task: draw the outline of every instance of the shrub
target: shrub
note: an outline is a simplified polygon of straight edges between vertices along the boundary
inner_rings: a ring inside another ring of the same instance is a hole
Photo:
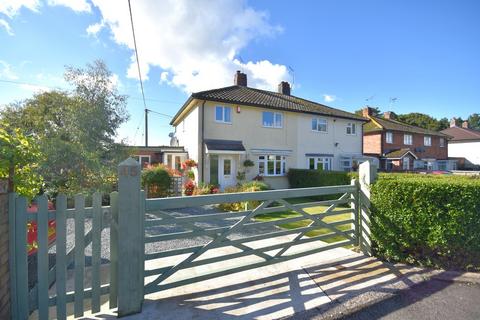
[[[200,195],[215,194],[219,192],[219,190],[217,186],[209,184],[199,184],[198,186],[194,188],[192,196],[193,195]]]
[[[290,187],[293,188],[319,187],[324,186],[347,185],[351,184],[351,179],[356,175],[348,172],[340,171],[326,171],[320,170],[298,169],[290,169],[287,174],[288,179]],[[329,195],[315,197],[315,199],[320,200],[330,200],[339,198],[342,194],[335,194]]]
[[[194,192],[196,187],[195,184],[191,179],[184,184],[183,191],[186,196],[190,196],[193,195]]]
[[[169,170],[162,165],[158,165],[156,166],[150,166],[142,171],[142,184],[147,190],[147,195],[150,197],[164,197],[169,195],[169,191],[172,181]]]
[[[429,266],[480,271],[480,179],[473,179],[468,177],[401,174],[380,174],[378,180],[372,187],[372,218],[372,236],[374,253],[387,260],[421,264]]]
[[[263,191],[269,189],[268,185],[262,182],[256,181],[250,181],[252,182],[247,182],[240,185],[241,186],[226,188],[225,193],[249,192]],[[253,209],[260,205],[261,201],[246,201],[248,202],[243,202],[225,203],[219,204],[219,208],[226,211],[239,211]]]

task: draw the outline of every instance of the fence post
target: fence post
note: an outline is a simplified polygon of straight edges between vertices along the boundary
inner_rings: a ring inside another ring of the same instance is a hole
[[[7,180],[0,180],[0,319],[8,319],[14,314],[9,311],[15,307],[11,302],[11,295],[13,287],[11,287],[10,277],[11,267],[10,255],[9,222],[9,197],[7,193]]]
[[[353,211],[352,215],[352,220],[356,221],[355,222],[351,224],[351,229],[354,230],[355,246],[359,246],[360,242],[360,231],[359,233],[360,228],[359,213],[360,212],[359,205],[359,193],[360,195],[358,180],[356,179],[352,179],[351,181],[351,185],[356,187],[355,191],[351,193],[351,202],[350,206]]]
[[[377,174],[377,168],[371,161],[367,161],[360,164],[359,169],[359,182],[360,186],[359,199],[359,232],[360,248],[363,253],[370,256],[372,255],[371,248],[370,216],[370,187],[372,183],[376,180]]]
[[[118,287],[118,317],[141,312],[143,300],[143,292],[144,284],[143,280],[144,270],[144,234],[143,225],[144,213],[142,210],[140,182],[141,168],[139,163],[132,158],[129,158],[118,165],[118,171],[119,180],[118,187],[118,273],[117,277]]]

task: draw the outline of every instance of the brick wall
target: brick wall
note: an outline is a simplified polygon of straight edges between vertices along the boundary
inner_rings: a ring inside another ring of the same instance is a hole
[[[10,308],[9,263],[8,256],[9,258],[9,251],[8,249],[9,245],[8,222],[8,195],[6,192],[6,181],[0,180],[0,319],[10,319]]]
[[[381,133],[376,133],[374,134],[365,134],[363,137],[363,153],[366,154],[380,155],[382,153],[381,148],[381,137],[382,137]]]
[[[383,139],[383,152],[386,153],[390,150],[397,150],[403,148],[408,148],[412,150],[420,159],[426,158],[439,159],[448,159],[448,150],[447,143],[445,140],[445,147],[440,147],[440,137],[436,136],[431,136],[431,146],[424,146],[424,134],[412,134],[413,137],[413,141],[412,145],[404,145],[404,132],[393,131],[393,143],[386,143],[385,139]],[[420,148],[424,149],[424,152],[416,151],[415,148]]]

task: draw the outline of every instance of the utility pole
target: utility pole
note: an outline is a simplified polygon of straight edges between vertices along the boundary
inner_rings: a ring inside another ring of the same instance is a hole
[[[146,107],[145,109],[145,147],[148,147],[148,111],[149,111]]]

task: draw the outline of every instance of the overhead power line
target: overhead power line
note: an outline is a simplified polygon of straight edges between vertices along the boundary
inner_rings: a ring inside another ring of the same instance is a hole
[[[148,146],[148,111],[146,104],[144,91],[142,78],[141,77],[141,71],[140,67],[138,51],[137,47],[133,17],[131,5],[131,1],[129,0],[128,0],[129,12],[130,16],[131,26],[133,38],[135,53],[136,60],[139,79],[142,94],[144,107],[145,117],[145,146]]]

